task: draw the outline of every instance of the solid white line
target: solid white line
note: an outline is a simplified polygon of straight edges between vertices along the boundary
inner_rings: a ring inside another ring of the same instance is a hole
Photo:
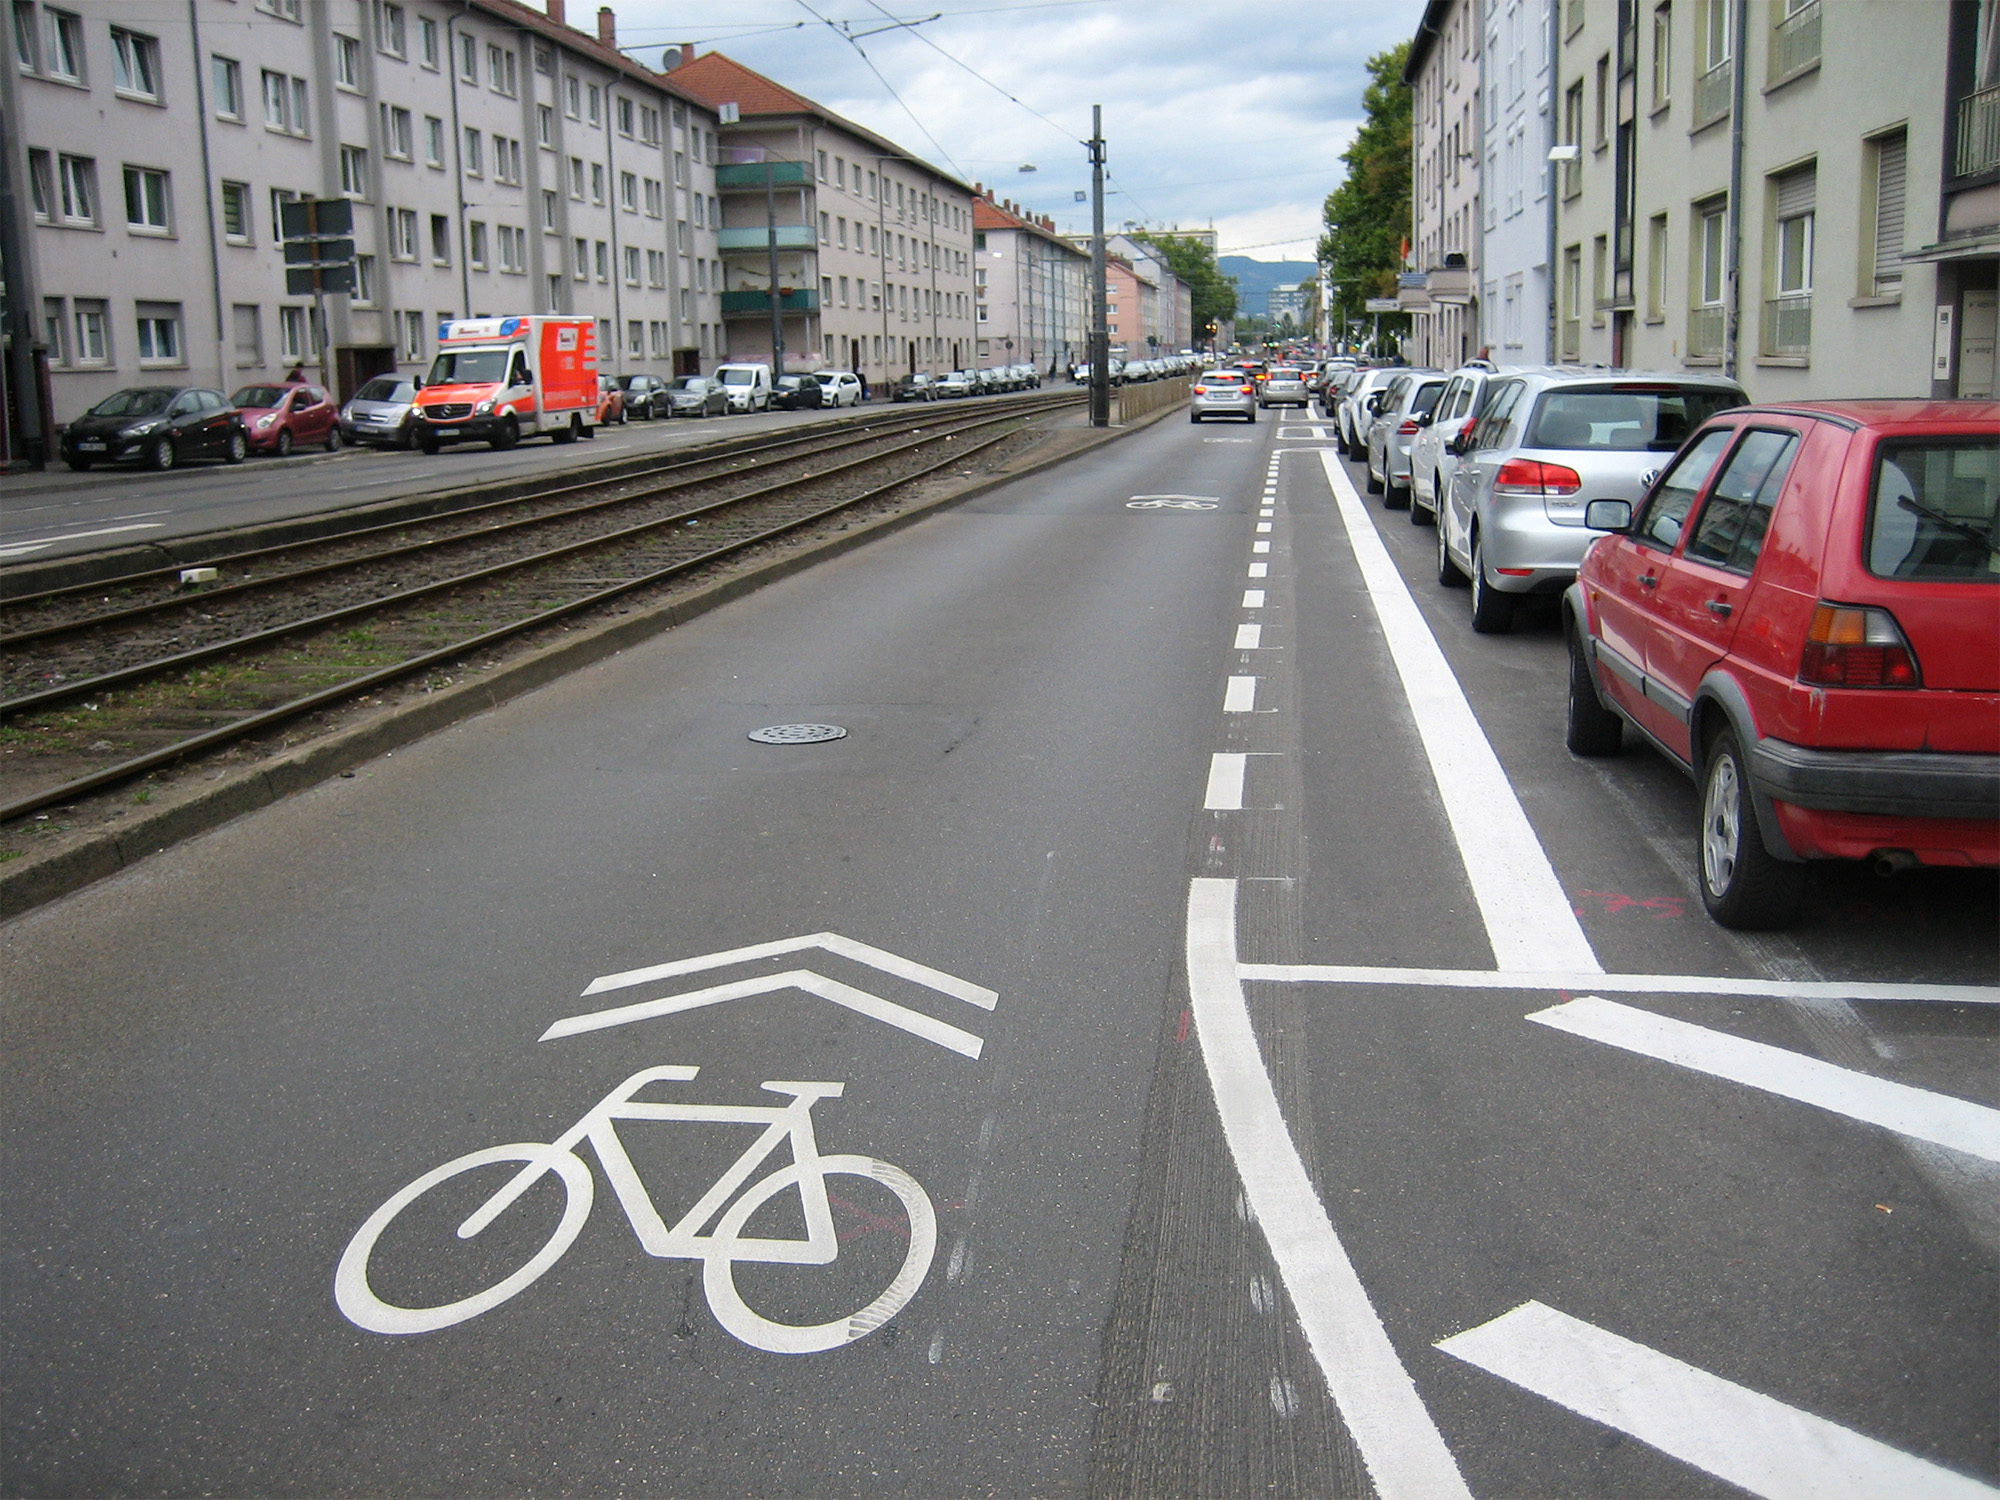
[[[1782,981],[1694,975],[1612,974],[1599,972],[1463,970],[1365,966],[1246,964],[1240,965],[1241,978],[1264,981],[1513,990],[1569,991],[1594,988],[1614,992],[1901,1002],[1937,1002],[1961,1004],[2000,1004],[2000,988],[1988,987],[1865,981]]]
[[[71,540],[151,529],[160,529],[164,523],[147,522],[72,532],[36,540],[10,543],[0,546],[0,557],[13,556],[44,549]]]
[[[1541,844],[1467,700],[1338,459],[1323,453],[1322,462],[1412,711],[1497,962],[1501,969],[1601,969]]]
[[[1441,1341],[1436,1348],[1767,1500],[1884,1500],[1884,1496],[1955,1500],[1994,1496],[1993,1488],[1533,1301],[1488,1323]]]
[[[1264,608],[1267,594],[1261,589],[1247,589],[1244,593],[1241,607],[1248,609]]]
[[[1271,542],[1267,540],[1253,541],[1252,552],[1256,554],[1268,554],[1271,550]]]
[[[1247,576],[1251,578],[1265,578],[1268,574],[1268,563],[1252,562],[1248,568]]]
[[[652,981],[817,948],[919,984],[987,1010],[996,1008],[997,993],[920,963],[832,932],[819,932],[693,957],[599,977],[581,993],[585,997]]]
[[[1234,643],[1235,649],[1250,650],[1260,648],[1262,625],[1255,623],[1243,623],[1238,626]]]
[[[1214,753],[1211,759],[1211,766],[1204,801],[1204,810],[1239,810],[1243,808],[1244,784],[1248,756],[1242,753]]]
[[[1470,1492],[1399,1358],[1309,1178],[1284,1119],[1264,1064],[1237,974],[1236,880],[1196,879],[1191,882],[1186,934],[1189,1005],[1218,1114],[1249,1205],[1268,1243],[1304,1333],[1381,1500],[1470,1500]]]
[[[1254,713],[1256,695],[1259,679],[1255,676],[1236,675],[1228,677],[1223,709],[1227,713]]]
[[[1992,1161],[2000,1161],[2000,1110],[1855,1071],[1785,1049],[1692,1024],[1596,996],[1587,996],[1531,1014],[1526,1019],[1578,1036],[1814,1106],[1904,1135]]]

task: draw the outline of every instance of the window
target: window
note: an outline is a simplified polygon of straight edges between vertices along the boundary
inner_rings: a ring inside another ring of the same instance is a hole
[[[626,245],[623,249],[624,271],[624,278],[627,285],[636,286],[640,285],[641,273],[641,253],[639,247]]]
[[[352,294],[353,304],[359,306],[372,306],[375,300],[375,289],[376,285],[375,268],[376,258],[372,255],[361,254],[354,257],[354,288]]]
[[[407,54],[407,34],[406,13],[403,5],[384,0],[377,0],[374,8],[377,45],[383,53],[403,59]]]
[[[263,350],[261,332],[261,308],[255,304],[234,304],[232,308],[232,327],[236,368],[242,369],[255,368],[263,365]]]
[[[431,254],[433,264],[447,267],[451,262],[452,237],[449,217],[442,214],[432,214],[429,219]]]
[[[62,218],[67,224],[95,226],[97,222],[96,195],[96,167],[94,159],[65,155],[58,157]]]
[[[704,221],[705,217],[702,194],[694,194],[692,198],[694,221],[696,227],[705,227]]]
[[[344,196],[363,199],[369,197],[368,153],[364,148],[342,145],[339,149],[339,159],[341,179],[341,190]]]
[[[817,154],[817,181],[824,182],[828,181],[827,160],[827,153],[820,150]]]
[[[555,77],[556,55],[554,49],[537,43],[533,50],[533,66],[536,73],[551,77]]]
[[[831,245],[831,216],[823,211],[820,215],[819,237],[821,245]]]
[[[1578,245],[1565,248],[1563,264],[1561,335],[1561,359],[1575,362],[1581,354],[1582,247]]]
[[[1696,128],[1722,118],[1731,111],[1733,84],[1734,0],[1698,0],[1696,51],[1697,60],[1693,123]]]
[[[220,183],[222,218],[225,237],[231,244],[248,244],[252,242],[254,227],[249,186],[244,183],[225,180]]]
[[[620,202],[623,209],[628,212],[638,212],[638,179],[635,173],[628,172],[620,172]]]
[[[239,122],[243,120],[243,104],[241,66],[236,60],[218,56],[211,56],[212,84],[215,97],[215,112],[219,118]]]
[[[1775,281],[1780,295],[1808,295],[1812,288],[1816,183],[1816,168],[1809,165],[1773,179],[1773,209],[1775,221]]]
[[[686,153],[677,150],[673,155],[673,180],[676,186],[686,186],[688,179]]]
[[[574,74],[564,76],[564,103],[566,116],[572,119],[581,119],[581,93],[580,82]]]
[[[384,104],[380,108],[385,154],[395,159],[407,161],[412,158],[414,149],[413,117],[408,109]]]
[[[445,126],[441,117],[425,116],[426,160],[430,166],[441,168],[445,165]]]
[[[617,128],[621,135],[630,138],[635,134],[635,113],[633,100],[619,95],[615,100],[615,108]]]
[[[303,363],[318,354],[307,309],[303,307],[281,307],[279,311],[280,333],[280,360],[285,363]]]
[[[606,241],[595,241],[594,251],[595,278],[600,282],[608,282],[610,278],[610,268],[609,247]]]
[[[642,105],[639,110],[640,122],[640,137],[646,144],[659,145],[661,140],[661,116],[658,110]]]
[[[646,215],[655,219],[663,217],[664,209],[664,196],[663,185],[659,180],[648,178],[644,180],[644,198]]]
[[[79,298],[74,302],[74,322],[76,337],[72,353],[75,363],[82,365],[104,365],[110,362],[108,306],[104,300]]]
[[[387,216],[391,259],[403,261],[415,261],[419,255],[417,210],[392,207]]]
[[[1647,316],[1650,321],[1664,321],[1669,283],[1667,265],[1669,238],[1668,215],[1660,214],[1649,220],[1647,278]]]
[[[658,250],[647,250],[646,257],[648,284],[654,288],[665,287],[667,263],[665,252]]]
[[[159,48],[156,39],[114,26],[110,31],[113,53],[114,87],[119,94],[159,102]]]
[[[1718,477],[1700,513],[1685,556],[1745,575],[1753,570],[1768,528],[1770,517],[1799,444],[1796,433],[1756,430],[1745,435]]]
[[[839,249],[846,250],[848,242],[848,222],[844,216],[836,219],[836,241]]]
[[[1594,145],[1597,150],[1604,150],[1609,144],[1608,129],[1611,83],[1611,59],[1607,54],[1598,60],[1596,67],[1596,100]]]
[[[687,255],[691,253],[691,242],[688,221],[679,219],[676,223],[676,248],[680,254]]]
[[[406,361],[416,361],[421,359],[425,351],[424,322],[422,311],[402,311],[397,314],[395,319],[398,335],[400,358]]]
[[[537,140],[540,147],[547,149],[554,149],[554,111],[552,105],[536,104]]]
[[[1582,191],[1582,166],[1580,157],[1584,117],[1584,84],[1578,80],[1565,93],[1562,143],[1577,149],[1580,155],[1562,164],[1562,194],[1565,199],[1577,196]]]
[[[469,221],[467,225],[468,249],[468,264],[475,269],[486,270],[488,265],[488,226],[483,221]]]
[[[1651,85],[1652,107],[1656,110],[1666,107],[1671,101],[1672,29],[1671,2],[1656,5],[1653,16]]]
[[[582,201],[585,196],[585,184],[586,180],[585,165],[581,158],[571,157],[570,162],[570,196],[577,201]]]
[[[1864,142],[1864,181],[1873,188],[1872,202],[1867,211],[1870,222],[1864,226],[1864,248],[1861,296],[1894,296],[1902,291],[1902,262],[1906,194],[1907,130],[1900,129]]]
[[[605,177],[605,169],[602,163],[592,163],[590,175],[591,189],[591,201],[595,204],[602,205],[605,201],[606,186]]]
[[[845,160],[836,156],[834,159],[835,177],[836,186],[844,190],[846,186],[846,165]]]
[[[1598,328],[1605,326],[1605,311],[1607,304],[1608,236],[1599,235],[1595,237],[1593,244],[1592,277],[1592,306],[1591,327]]]
[[[654,320],[649,322],[648,327],[652,356],[656,359],[663,359],[669,356],[671,346],[668,326],[664,321]]]
[[[520,186],[523,178],[523,160],[521,143],[517,140],[496,135],[493,139],[494,153],[494,173],[496,180],[506,184]]]
[[[83,76],[83,36],[80,18],[71,13],[46,7],[43,11],[45,40],[44,63],[47,74],[54,79],[81,83]]]
[[[489,84],[493,91],[509,97],[515,96],[518,88],[517,55],[512,50],[490,45],[487,50]]]
[[[462,163],[465,176],[482,176],[484,168],[483,135],[480,130],[466,126],[463,131]]]
[[[137,348],[140,365],[175,365],[183,362],[180,328],[180,304],[140,302],[136,305]]]
[[[572,241],[572,275],[579,281],[588,279],[589,244],[587,238],[579,237]]]
[[[68,364],[66,352],[68,341],[66,336],[67,312],[64,298],[43,298],[42,337],[47,348],[49,364],[59,366]]]
[[[840,306],[845,307],[849,306],[849,278],[843,276],[838,278],[839,300]]]
[[[53,164],[50,153],[44,149],[30,149],[27,154],[33,215],[36,222],[45,224],[53,222],[55,197]]]
[[[265,125],[270,130],[304,137],[310,134],[309,123],[307,80],[265,70],[262,74]]]
[[[1670,551],[1678,542],[1683,524],[1694,502],[1734,435],[1728,428],[1709,431],[1673,464],[1657,486],[1629,533],[1634,540]]]
[[[38,71],[37,51],[33,8],[22,0],[16,0],[12,7],[17,60],[17,64],[21,71],[31,73]],[[60,346],[55,340],[48,340],[52,351]],[[63,321],[59,311],[57,318],[58,326]]]
[[[1721,306],[1726,276],[1725,237],[1726,233],[1726,205],[1718,202],[1701,206],[1698,210],[1698,263],[1697,302],[1704,306]]]
[[[602,126],[602,107],[603,91],[598,85],[592,84],[586,88],[587,110],[588,121],[593,127]]]
[[[336,33],[333,38],[334,48],[334,78],[337,85],[344,88],[358,90],[361,86],[360,44],[358,39]]]
[[[691,292],[688,288],[682,287],[679,294],[679,320],[684,324],[692,320],[693,314],[693,301]]]
[[[557,192],[548,188],[541,191],[543,228],[548,231],[559,231],[559,200]]]
[[[514,226],[502,225],[497,228],[500,268],[503,272],[519,274],[527,270],[527,236],[525,230]]]
[[[419,35],[419,57],[424,67],[434,70],[440,67],[439,28],[434,18],[421,16],[418,21]]]
[[[460,80],[469,85],[478,86],[478,43],[476,38],[470,35],[461,35],[459,39],[458,71]]]
[[[1880,446],[1866,544],[1867,568],[1877,576],[1995,584],[1991,548],[1983,539],[1995,535],[1996,497],[2000,497],[2000,445],[1987,438],[1960,436],[1944,439],[1889,439]]]

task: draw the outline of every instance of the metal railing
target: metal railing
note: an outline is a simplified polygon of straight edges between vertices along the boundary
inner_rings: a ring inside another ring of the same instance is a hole
[[[1731,110],[1733,99],[1734,76],[1733,59],[1726,59],[1699,75],[1695,82],[1694,97],[1694,128],[1699,128],[1727,116]]]
[[[1575,362],[1581,358],[1581,321],[1579,317],[1567,317],[1562,320],[1561,333],[1561,358],[1567,362]]]
[[[1820,62],[1822,54],[1821,26],[1822,14],[1821,0],[1811,0],[1787,15],[1776,25],[1772,53],[1772,76],[1774,80],[1786,78]]]
[[[1718,358],[1723,356],[1726,330],[1724,306],[1718,304],[1692,307],[1689,313],[1687,348],[1689,357]]]
[[[1768,356],[1802,356],[1810,353],[1812,321],[1812,300],[1809,293],[1790,295],[1765,302],[1763,310],[1762,335],[1762,352]]]
[[[2000,166],[2000,85],[1975,92],[1960,99],[1957,106],[1954,174],[1961,177],[1985,172]]]

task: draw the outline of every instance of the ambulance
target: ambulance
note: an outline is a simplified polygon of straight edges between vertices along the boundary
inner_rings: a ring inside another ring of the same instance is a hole
[[[438,352],[416,395],[412,419],[417,442],[426,454],[435,454],[443,444],[469,440],[484,440],[496,449],[510,448],[524,436],[545,435],[558,444],[594,434],[598,407],[598,370],[595,326],[590,319],[552,315],[450,320],[440,324]]]

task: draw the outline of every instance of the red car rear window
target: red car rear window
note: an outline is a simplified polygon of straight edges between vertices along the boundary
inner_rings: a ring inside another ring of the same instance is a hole
[[[2000,497],[2000,436],[1972,435],[1936,440],[1884,442],[1878,452],[1866,542],[1868,570],[1881,577],[2000,583],[2000,553],[1996,553],[1996,497]]]

